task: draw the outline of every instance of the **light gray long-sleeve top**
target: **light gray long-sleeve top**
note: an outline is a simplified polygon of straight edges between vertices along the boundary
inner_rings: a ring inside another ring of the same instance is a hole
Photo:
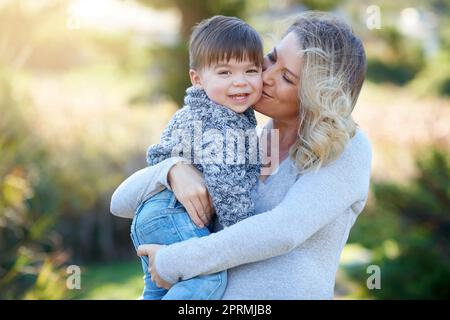
[[[365,134],[359,128],[337,160],[317,171],[299,175],[289,157],[281,163],[276,172],[263,182],[259,182],[254,201],[257,214],[203,238],[194,238],[165,247],[159,251],[156,257],[156,268],[161,277],[170,282],[228,269],[228,285],[223,299],[333,299],[335,279],[341,252],[347,240],[351,228],[366,202],[368,196],[371,166],[371,146]],[[167,174],[173,164],[183,159],[172,158],[139,171],[123,182],[113,194],[110,211],[117,216],[132,218],[135,210],[140,202],[168,186]]]

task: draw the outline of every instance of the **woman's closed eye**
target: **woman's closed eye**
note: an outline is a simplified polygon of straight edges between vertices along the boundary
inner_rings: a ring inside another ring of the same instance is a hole
[[[295,83],[291,80],[289,78],[286,74],[285,72],[282,77],[284,81],[290,84],[294,84]]]
[[[277,62],[276,55],[276,53],[275,52],[271,52],[267,54],[267,56],[268,60],[273,64]],[[286,72],[283,72],[282,76],[283,80],[289,84],[295,85],[293,84],[295,84],[293,80],[290,79]]]
[[[276,57],[274,53],[272,52],[268,53],[267,56],[268,60],[272,63],[275,63],[276,61]]]

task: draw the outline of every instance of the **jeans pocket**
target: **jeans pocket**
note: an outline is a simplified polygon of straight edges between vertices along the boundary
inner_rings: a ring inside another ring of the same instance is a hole
[[[169,209],[165,210],[165,213],[168,213],[172,218],[180,236],[184,240],[194,237],[202,237],[210,234],[210,230],[206,227],[199,228],[191,219],[187,211],[183,209]]]
[[[182,240],[179,235],[176,228],[170,215],[158,215],[151,219],[144,220],[136,226],[136,233],[140,243],[171,244]]]

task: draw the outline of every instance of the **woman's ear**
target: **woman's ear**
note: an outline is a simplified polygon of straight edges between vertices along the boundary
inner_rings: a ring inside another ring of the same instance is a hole
[[[203,89],[201,82],[202,82],[201,79],[199,72],[193,69],[190,69],[189,71],[190,81],[191,79],[191,84],[197,88],[202,89]]]

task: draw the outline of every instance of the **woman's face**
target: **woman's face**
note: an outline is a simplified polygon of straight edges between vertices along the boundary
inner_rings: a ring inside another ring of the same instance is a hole
[[[301,59],[298,53],[300,49],[296,35],[292,31],[282,39],[264,59],[263,72],[263,93],[261,99],[254,105],[254,109],[259,112],[274,119],[279,121],[296,119],[299,114],[299,107],[298,90],[300,77],[301,63]]]

